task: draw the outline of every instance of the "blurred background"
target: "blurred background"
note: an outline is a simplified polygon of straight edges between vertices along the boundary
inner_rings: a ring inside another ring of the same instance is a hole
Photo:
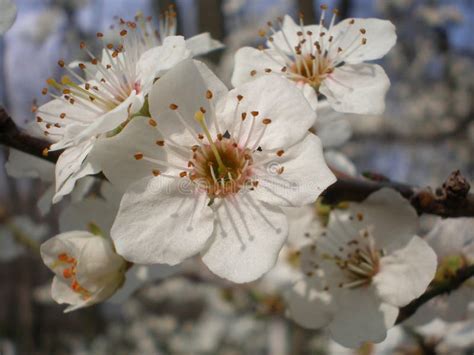
[[[105,304],[64,315],[61,307],[53,303],[48,295],[52,275],[42,263],[34,247],[21,240],[6,242],[12,232],[5,221],[16,221],[15,226],[33,239],[40,240],[54,235],[58,229],[58,216],[68,201],[54,206],[44,217],[35,205],[51,184],[39,179],[13,179],[0,167],[0,327],[0,354],[231,354],[274,354],[325,353],[331,348],[326,336],[301,329],[275,314],[282,305],[268,293],[251,291],[246,287],[215,286],[190,279],[175,277],[147,286],[122,305]],[[474,175],[474,0],[328,0],[323,3],[340,10],[341,17],[377,17],[391,20],[397,28],[398,44],[381,62],[392,82],[384,115],[371,117],[363,116],[348,116],[352,138],[335,148],[353,163],[358,173],[377,172],[396,180],[422,186],[441,184],[451,171],[458,169],[470,180]],[[262,42],[256,32],[267,22],[287,13],[296,16],[301,10],[308,25],[319,18],[319,1],[297,0],[177,0],[17,0],[18,16],[14,25],[0,41],[0,101],[19,125],[23,126],[34,118],[30,108],[35,98],[41,103],[41,91],[47,78],[59,76],[57,61],[61,58],[68,60],[80,59],[79,43],[84,40],[97,51],[96,32],[106,32],[117,16],[130,19],[139,11],[156,18],[171,4],[175,4],[178,12],[178,33],[188,37],[207,31],[227,47],[203,58],[229,86],[235,50],[246,45],[256,46]],[[8,150],[0,146],[0,160],[2,167],[8,156]]]

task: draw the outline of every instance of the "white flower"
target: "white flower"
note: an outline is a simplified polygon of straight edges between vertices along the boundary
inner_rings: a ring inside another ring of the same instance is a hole
[[[0,0],[0,36],[4,34],[13,24],[16,18],[17,12],[16,6],[13,0]]]
[[[123,284],[127,267],[126,261],[116,253],[110,239],[84,231],[72,231],[57,235],[41,245],[41,255],[44,262],[56,275],[53,280],[51,292],[54,300],[61,304],[65,303],[70,305],[64,311],[68,312],[98,303],[110,297]]]
[[[442,282],[455,275],[458,270],[474,263],[474,233],[473,235],[474,222],[474,218],[456,218],[452,219],[439,220],[434,227],[426,237],[426,240],[436,253],[438,258],[438,268],[434,282]],[[465,320],[468,316],[468,311],[470,307],[474,306],[474,286],[473,282],[468,280],[457,289],[445,295],[440,296],[424,304],[408,322],[412,325],[425,323],[437,317],[444,321],[453,322]]]
[[[267,49],[242,48],[236,53],[235,66],[232,82],[237,85],[268,73],[276,73],[293,81],[302,90],[315,110],[317,106],[317,93],[323,94],[335,111],[362,114],[381,114],[385,108],[385,96],[390,84],[389,80],[384,71],[379,65],[362,62],[381,58],[392,48],[396,41],[395,28],[391,22],[377,19],[347,19],[335,24],[336,10],[327,29],[324,25],[326,8],[323,4],[320,24],[305,26],[301,17],[298,25],[287,15],[278,22],[280,29],[274,29],[272,22],[268,23],[268,31],[262,30],[260,34],[267,38]]]
[[[395,191],[388,189],[382,189],[372,194],[364,203],[351,205],[347,211],[336,210],[331,213],[327,231],[317,237],[316,242],[302,249],[301,260],[305,278],[295,284],[289,296],[290,313],[293,319],[302,326],[309,328],[319,328],[328,326],[333,339],[347,347],[358,347],[365,341],[381,342],[385,337],[387,329],[393,327],[398,314],[398,308],[405,305],[422,294],[434,276],[436,268],[436,257],[432,249],[420,238],[416,236],[417,214],[410,204]]]
[[[100,149],[108,156],[100,158],[110,164],[104,171],[111,181],[125,187],[132,181],[140,180],[131,185],[123,197],[120,210],[112,230],[112,235],[118,251],[132,262],[177,264],[200,252],[205,264],[216,274],[236,282],[245,282],[255,280],[272,267],[287,236],[287,221],[279,206],[296,206],[313,202],[323,190],[336,180],[325,164],[319,139],[307,131],[315,121],[315,114],[299,91],[288,81],[277,76],[268,76],[229,91],[202,63],[187,60],[175,67],[156,83],[149,96],[151,119],[134,118],[120,134],[104,141],[109,149]]]
[[[59,65],[71,74],[62,77],[60,83],[50,78],[47,82],[51,89],[43,88],[43,94],[50,94],[55,99],[43,105],[36,110],[36,119],[47,137],[55,141],[50,150],[66,149],[61,155],[56,166],[56,193],[52,202],[57,202],[74,188],[75,181],[85,176],[97,173],[101,170],[100,162],[91,159],[96,141],[105,135],[116,134],[117,128],[141,109],[154,81],[179,62],[192,56],[216,48],[217,44],[206,33],[185,41],[182,36],[174,36],[175,26],[175,13],[168,11],[159,31],[153,29],[149,20],[140,15],[136,17],[137,22],[127,21],[120,19],[119,25],[120,43],[116,45],[105,43],[101,61],[92,53],[82,41],[80,47],[91,59],[91,63],[78,63],[77,65],[90,80],[85,80],[60,59]],[[98,33],[98,39],[104,39],[104,34]]]

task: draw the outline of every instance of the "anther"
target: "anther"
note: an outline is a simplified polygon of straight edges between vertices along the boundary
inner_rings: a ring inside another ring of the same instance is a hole
[[[152,170],[152,173],[155,177],[160,175],[161,173],[161,171],[157,169],[153,169],[155,170]]]
[[[211,90],[207,90],[206,93],[206,98],[210,100],[211,98],[212,100],[213,94]]]
[[[62,69],[65,65],[65,64],[64,60],[60,59],[59,61],[58,59],[58,64]]]
[[[237,99],[240,103],[241,100],[242,102],[243,96],[239,94],[238,96],[237,94]]]
[[[284,150],[280,150],[276,152],[276,155],[280,157],[284,154]]]
[[[250,73],[251,76],[255,76],[257,73],[257,71],[256,70],[252,70]]]
[[[157,126],[157,122],[153,119],[150,118],[148,122],[150,126],[155,127]]]
[[[257,111],[251,111],[251,115],[255,117],[258,116],[259,112]]]
[[[158,146],[164,146],[165,142],[164,140],[157,140],[156,143]]]
[[[140,160],[143,159],[144,156],[143,153],[136,153],[135,155],[134,153],[134,157],[136,160]]]
[[[267,125],[271,123],[272,122],[270,118],[264,118],[262,121],[263,124]]]
[[[169,108],[172,110],[177,110],[178,108],[179,107],[175,104],[173,103],[169,105]]]
[[[187,176],[187,172],[183,171],[184,172],[180,172],[179,176],[182,178]]]

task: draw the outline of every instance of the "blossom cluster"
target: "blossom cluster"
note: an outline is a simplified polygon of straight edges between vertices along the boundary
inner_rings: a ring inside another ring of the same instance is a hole
[[[61,153],[55,166],[12,150],[6,168],[11,176],[41,177],[53,185],[40,201],[43,214],[69,194],[73,202],[61,212],[60,233],[39,246],[42,260],[55,275],[50,295],[57,303],[68,304],[67,312],[109,300],[120,303],[145,282],[182,272],[187,262],[202,263],[215,275],[238,284],[261,280],[260,286],[271,292],[283,292],[288,316],[307,329],[327,329],[336,342],[355,349],[367,341],[381,342],[396,323],[400,308],[422,295],[429,286],[472,263],[472,236],[463,232],[456,244],[442,245],[451,221],[440,222],[425,239],[419,236],[418,215],[409,202],[393,189],[385,188],[371,194],[364,202],[325,206],[320,197],[336,180],[335,171],[356,175],[356,169],[345,156],[333,149],[351,137],[345,114],[381,114],[385,108],[385,97],[391,83],[381,65],[366,62],[382,58],[396,44],[395,26],[388,20],[352,18],[338,21],[338,10],[327,18],[328,8],[322,5],[319,24],[305,25],[302,15],[296,22],[289,15],[270,23],[258,33],[266,42],[260,48],[242,47],[236,53],[230,90],[204,62],[194,59],[224,46],[205,33],[187,39],[176,34],[176,14],[171,7],[156,26],[152,18],[139,14],[132,20],[118,19],[115,28],[118,40],[110,43],[104,33],[96,33],[104,48],[98,56],[82,41],[79,46],[90,61],[57,62],[64,74],[60,79],[49,78],[42,94],[52,99],[34,110],[36,125],[28,129],[52,143],[42,154]],[[431,317],[457,318],[448,303],[462,303],[464,312],[472,301],[472,289],[470,284],[443,300],[443,304],[427,303]],[[99,196],[95,184],[97,174],[102,174]]]

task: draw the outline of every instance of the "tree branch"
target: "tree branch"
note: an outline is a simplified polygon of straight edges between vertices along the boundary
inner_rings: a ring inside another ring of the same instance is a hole
[[[449,293],[457,289],[466,281],[470,278],[474,276],[474,265],[470,265],[459,270],[453,277],[448,280],[444,282],[434,286],[429,289],[422,295],[407,305],[401,308],[397,319],[396,324],[398,324],[402,322],[411,316],[423,305],[432,299],[438,296]]]
[[[19,129],[3,107],[0,106],[0,143],[8,147],[16,149],[23,152],[49,161],[55,163],[58,159],[61,151],[49,152],[45,154],[52,142],[34,137]]]
[[[327,189],[323,195],[325,203],[334,204],[345,201],[362,201],[372,193],[384,187],[392,188],[400,192],[420,214],[424,213],[438,215],[444,217],[474,217],[474,194],[469,193],[470,186],[468,181],[461,175],[459,171],[453,172],[443,185],[434,191],[429,188],[420,188],[401,183],[393,182],[383,177],[371,175],[369,179],[354,178],[337,171],[335,171],[338,181]],[[47,160],[55,164],[62,151],[49,152],[45,154],[51,143],[45,140],[33,137],[19,129],[5,110],[0,106],[0,144],[4,145]]]

